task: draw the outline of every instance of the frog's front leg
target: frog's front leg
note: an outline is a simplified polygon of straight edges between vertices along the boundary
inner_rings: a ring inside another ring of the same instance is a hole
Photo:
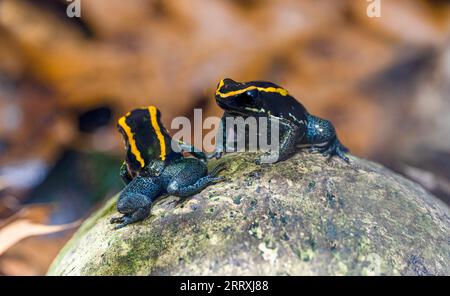
[[[218,131],[216,135],[216,143],[214,152],[212,153],[207,156],[208,159],[216,158],[217,159],[221,158],[225,150],[224,147],[224,143],[227,143],[227,130],[225,129],[226,125],[226,118],[227,114],[225,112],[222,117],[220,122]]]
[[[209,174],[205,176],[205,169],[200,167],[200,165],[192,165],[184,170],[180,171],[177,175],[172,178],[167,187],[167,192],[171,195],[177,196],[182,198],[191,196],[196,194],[200,192],[207,187],[207,186],[223,180],[225,178],[216,176],[225,168],[225,164],[223,163],[216,166]]]
[[[115,228],[121,228],[129,224],[144,220],[145,218],[149,216],[152,203],[161,193],[161,186],[154,179],[138,176],[129,183],[120,194],[117,205],[117,210],[124,216],[113,218],[109,221],[112,223],[119,223]]]
[[[296,150],[297,143],[301,141],[305,134],[305,127],[291,123],[285,120],[276,119],[280,133],[279,147],[273,151],[269,151],[269,155],[263,155],[257,159],[256,164],[266,163],[274,163],[285,160],[291,156]],[[274,120],[272,120],[272,124],[274,124]]]
[[[194,157],[202,160],[206,160],[207,158],[207,157],[204,152],[201,151],[194,147],[194,146],[179,140],[178,139],[177,143],[180,149],[180,150],[188,152],[194,156]]]
[[[132,180],[133,179],[130,175],[128,171],[127,166],[125,162],[124,161],[120,168],[120,176],[122,180],[126,185],[130,183]]]

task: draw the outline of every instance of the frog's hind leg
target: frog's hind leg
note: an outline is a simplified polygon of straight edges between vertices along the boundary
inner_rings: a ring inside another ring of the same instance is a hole
[[[124,215],[120,217],[113,217],[109,222],[113,224],[118,223],[118,225],[114,228],[118,229],[123,227],[129,224],[141,221],[148,217],[150,213],[151,204],[152,204],[148,197],[144,195],[135,193],[133,194],[127,194],[119,199],[117,206],[118,211]]]
[[[167,192],[172,195],[184,198],[184,197],[188,197],[196,194],[200,192],[208,186],[223,180],[223,177],[213,177],[209,175],[199,179],[198,181],[191,185],[186,185],[180,184],[177,180],[173,180],[169,185],[167,189]]]
[[[204,189],[209,185],[222,181],[225,177],[217,177],[220,171],[221,171],[225,168],[225,164],[219,164],[212,170],[210,174],[204,176],[206,172],[205,168],[198,167],[198,171],[192,166],[181,171],[177,175],[172,178],[167,187],[167,192],[168,194],[184,198],[194,195],[200,192]]]
[[[117,210],[124,216],[112,218],[109,222],[114,223],[119,223],[116,228],[121,228],[129,224],[144,220],[145,218],[149,216],[153,200],[159,196],[161,192],[160,186],[150,178],[139,177],[132,180],[124,189],[120,195],[117,204]]]
[[[143,208],[137,210],[137,211],[130,215],[125,215],[121,217],[117,218],[113,218],[111,219],[111,223],[119,223],[113,228],[118,229],[119,229],[136,222],[141,221],[148,217],[150,213],[150,207],[145,209]]]
[[[215,177],[222,171],[226,168],[226,163],[224,162],[222,162],[218,164],[208,173],[209,176],[214,177]]]
[[[337,137],[335,129],[331,122],[312,115],[307,115],[307,131],[305,140],[307,144],[311,145],[310,151],[315,152],[320,152],[325,156],[329,156],[331,158],[336,155],[345,161],[349,163],[349,158],[344,154],[350,150],[343,145],[342,145]]]
[[[330,144],[321,151],[323,155],[323,156],[327,156],[331,158],[336,155],[337,156],[344,160],[344,161],[349,162],[349,158],[344,154],[349,151],[349,149],[340,143],[340,142],[336,137],[334,140],[330,142]]]

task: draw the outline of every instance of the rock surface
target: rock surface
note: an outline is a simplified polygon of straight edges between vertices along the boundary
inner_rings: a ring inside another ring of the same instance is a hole
[[[112,198],[104,207],[87,220],[56,258],[49,271],[48,275],[378,275],[450,275],[450,215],[447,207],[416,184],[374,163],[351,156],[350,166],[337,158],[327,162],[321,155],[300,153],[286,161],[272,165],[257,166],[253,162],[255,154],[229,154],[218,161],[228,162],[228,169],[222,173],[229,179],[206,189],[199,194],[180,202],[174,197],[163,198],[154,205],[151,216],[143,222],[115,231],[109,222],[110,218],[118,214],[115,209],[116,197]]]

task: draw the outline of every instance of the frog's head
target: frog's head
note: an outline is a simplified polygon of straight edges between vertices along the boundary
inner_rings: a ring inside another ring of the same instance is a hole
[[[264,81],[238,82],[228,78],[220,80],[215,94],[216,102],[221,108],[230,113],[245,115],[255,115],[263,113],[266,114],[269,110],[273,110],[275,105],[280,103],[280,98],[288,96],[287,90],[273,83]]]
[[[118,128],[124,139],[126,152],[126,161],[132,169],[137,170],[142,168],[152,160],[159,159],[164,161],[170,148],[170,137],[161,122],[161,115],[159,110],[153,106],[141,108],[129,112],[118,120]]]

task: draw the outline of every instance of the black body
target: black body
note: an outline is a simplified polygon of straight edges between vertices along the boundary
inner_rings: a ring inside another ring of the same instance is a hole
[[[263,117],[267,118],[269,125],[274,122],[279,123],[279,150],[269,152],[265,162],[276,162],[285,160],[296,151],[304,147],[308,147],[313,151],[318,151],[329,157],[336,155],[348,162],[350,160],[343,154],[349,150],[342,145],[338,139],[333,125],[327,120],[309,114],[305,107],[293,97],[283,88],[271,82],[257,81],[240,83],[229,79],[224,79],[219,84],[215,95],[217,104],[225,111],[218,134],[218,144],[214,153],[208,157],[219,158],[225,152],[229,128],[225,127],[227,117],[258,118]]]

